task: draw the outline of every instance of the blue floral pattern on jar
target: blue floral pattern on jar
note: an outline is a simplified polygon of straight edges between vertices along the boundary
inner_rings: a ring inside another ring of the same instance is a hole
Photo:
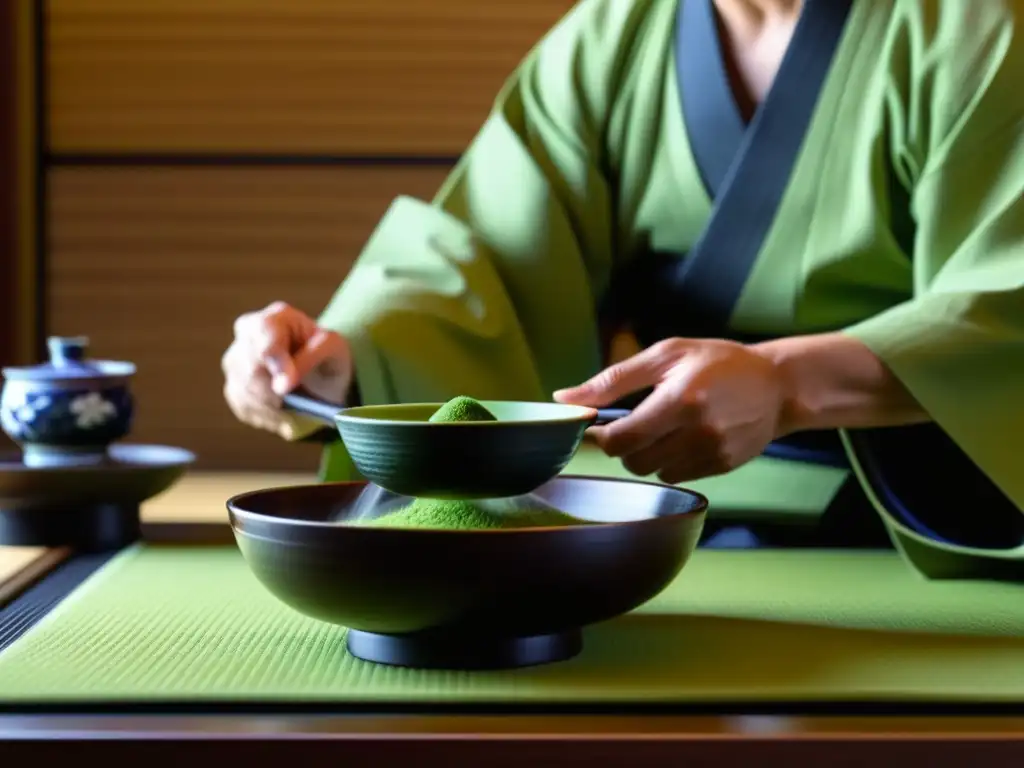
[[[24,391],[21,398],[11,397],[0,412],[3,429],[13,440],[36,443],[84,446],[107,443],[119,439],[130,432],[133,413],[133,399],[127,387],[118,386],[102,389],[50,389],[43,391]]]

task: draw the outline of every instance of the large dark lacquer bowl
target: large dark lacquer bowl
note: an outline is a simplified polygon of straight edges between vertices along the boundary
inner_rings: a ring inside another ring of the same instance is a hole
[[[565,659],[580,652],[583,627],[630,612],[655,596],[676,578],[695,549],[704,521],[708,501],[698,493],[648,482],[564,476],[542,485],[534,494],[548,504],[592,524],[563,527],[465,531],[365,527],[344,522],[354,514],[360,494],[372,487],[364,483],[324,484],[254,491],[231,498],[227,504],[238,547],[255,576],[277,598],[303,614],[348,628],[348,648],[356,657],[403,666],[471,669],[521,666]]]

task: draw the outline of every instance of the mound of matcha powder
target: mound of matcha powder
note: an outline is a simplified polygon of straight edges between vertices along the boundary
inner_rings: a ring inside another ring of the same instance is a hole
[[[532,527],[559,527],[571,525],[583,525],[588,523],[554,509],[530,508],[499,510],[488,509],[481,503],[468,500],[425,499],[421,498],[402,508],[374,520],[367,521],[365,525],[382,527],[426,528],[456,530],[501,529]]]
[[[491,421],[497,421],[496,417],[480,403],[471,397],[459,396],[450,400],[439,408],[428,420],[433,423],[446,422]]]
[[[467,500],[450,500],[421,498],[402,508],[373,520],[366,521],[365,525],[385,527],[424,528],[459,530],[520,528],[529,527],[560,527],[570,525],[583,525],[588,523],[553,508],[518,507],[515,503],[506,500],[486,502]],[[488,421],[498,420],[480,403],[471,397],[461,396],[448,401],[430,417],[429,422]]]

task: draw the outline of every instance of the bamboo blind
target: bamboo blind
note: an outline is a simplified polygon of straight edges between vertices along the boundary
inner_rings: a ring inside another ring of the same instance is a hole
[[[51,136],[54,150],[65,152],[211,151],[454,154],[460,152],[484,118],[497,90],[532,44],[572,5],[568,0],[185,0],[49,0],[48,20]]]
[[[324,305],[391,200],[402,192],[430,199],[447,169],[416,164],[422,158],[458,155],[482,123],[499,88],[528,49],[571,7],[569,0],[75,0],[48,0],[46,7],[48,143],[59,164],[49,172],[48,202],[47,315],[50,333],[90,335],[98,355],[137,362],[138,422],[132,439],[181,445],[199,452],[202,466],[219,469],[309,470],[318,456],[312,446],[292,446],[237,424],[224,403],[219,358],[230,339],[232,320],[240,313],[283,298],[316,315]],[[218,155],[264,156],[330,155],[335,163],[357,155],[363,162],[312,167],[216,165]],[[205,155],[206,166],[186,167],[184,155]],[[376,165],[370,156],[388,156],[399,165]],[[108,160],[127,157],[132,167],[111,166]]]

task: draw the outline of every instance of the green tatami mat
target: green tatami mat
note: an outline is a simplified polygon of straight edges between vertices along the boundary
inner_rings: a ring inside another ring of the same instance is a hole
[[[383,667],[356,660],[345,652],[343,630],[302,617],[264,591],[234,548],[139,547],[121,554],[0,656],[0,701],[152,701],[195,700],[383,702],[585,702],[871,700],[1005,701],[1024,698],[1024,587],[996,583],[923,581],[893,554],[748,551],[703,551],[696,554],[676,584],[637,613],[589,629],[582,655],[566,663],[500,673],[430,672]]]

